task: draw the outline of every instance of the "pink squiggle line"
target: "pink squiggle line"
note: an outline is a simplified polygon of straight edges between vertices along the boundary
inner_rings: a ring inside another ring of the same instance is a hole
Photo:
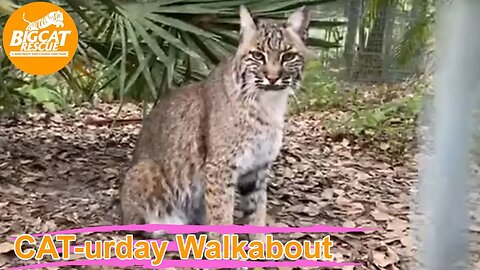
[[[356,266],[362,265],[361,263],[351,262],[340,262],[318,261],[308,260],[286,261],[277,262],[273,261],[249,261],[227,260],[165,260],[158,266],[151,266],[150,260],[138,260],[134,259],[130,260],[121,260],[117,258],[105,260],[87,260],[67,261],[46,263],[10,268],[10,270],[35,269],[49,267],[76,266],[90,266],[94,265],[111,266],[124,267],[135,266],[139,266],[150,269],[160,268],[177,267],[213,268],[234,268],[247,267],[251,268],[278,267],[333,267]]]
[[[178,247],[175,241],[169,241],[168,244],[166,251],[178,251]],[[74,253],[75,249],[76,248],[81,247],[85,247],[85,245],[77,245],[73,246],[70,246],[69,249],[70,253]],[[159,243],[163,241],[162,240],[156,239],[149,239],[144,241],[152,242],[154,241]],[[56,252],[63,253],[63,248],[61,247],[55,249],[58,251]],[[95,250],[95,245],[92,245],[92,251]],[[133,243],[134,245],[137,241],[138,243],[138,240],[134,240]]]
[[[179,250],[176,241],[169,241],[167,247],[166,251],[177,251]],[[85,247],[85,245],[78,245],[74,246],[70,246],[69,249],[70,253],[74,253],[75,249],[76,248],[81,247]],[[159,243],[163,241],[162,240],[156,239],[146,239],[145,241],[151,242],[154,241]],[[58,253],[63,253],[63,249],[64,248],[60,247],[56,249]],[[245,250],[249,250],[249,246],[245,246]],[[92,246],[92,251],[95,250],[95,245]],[[137,241],[138,243],[138,240],[134,240],[133,243],[134,245]],[[311,245],[311,249],[315,249],[315,247]],[[273,250],[276,250],[277,248],[272,246]],[[290,248],[295,251],[296,247],[295,247]]]
[[[101,232],[124,231],[145,231],[150,232],[159,230],[163,230],[170,234],[184,234],[204,232],[214,232],[223,234],[240,233],[292,233],[296,232],[303,233],[337,233],[360,232],[364,232],[378,230],[377,228],[352,228],[318,225],[303,227],[275,227],[244,225],[219,225],[215,226],[199,225],[188,225],[156,224],[144,224],[140,225],[135,224],[131,225],[122,225],[100,226],[82,228],[58,231],[38,234],[34,234],[31,236],[38,237],[47,234],[53,235],[58,234],[67,234],[84,233]]]

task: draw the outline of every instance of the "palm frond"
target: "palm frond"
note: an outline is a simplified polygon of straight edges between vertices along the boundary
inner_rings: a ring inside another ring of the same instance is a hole
[[[418,48],[420,48],[427,43],[429,39],[432,35],[434,22],[434,17],[431,15],[427,15],[422,17],[414,23],[410,25],[398,44],[395,47],[395,52],[394,56],[396,61],[401,65],[405,65],[409,64],[414,57],[416,53]]]
[[[117,74],[108,73],[108,80],[121,96],[140,96],[156,99],[171,88],[190,80],[198,80],[205,76],[211,68],[235,50],[238,42],[239,19],[238,17],[239,5],[245,5],[257,16],[283,20],[295,9],[303,5],[312,6],[320,5],[334,0],[192,0],[122,1],[105,0],[64,0],[62,5],[76,20],[83,52],[80,56],[96,55],[96,63]],[[322,21],[313,17],[310,28],[316,29],[334,27],[344,24],[342,22]],[[312,47],[326,48],[339,47],[337,44],[313,38],[308,41]]]

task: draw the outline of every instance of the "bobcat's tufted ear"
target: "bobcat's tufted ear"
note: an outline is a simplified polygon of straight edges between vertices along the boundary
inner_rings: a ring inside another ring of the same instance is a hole
[[[247,8],[243,5],[241,6],[240,7],[240,23],[241,27],[240,32],[242,42],[243,41],[247,41],[253,37],[256,32],[257,28],[255,23]]]
[[[288,19],[287,22],[287,27],[294,31],[303,41],[307,41],[306,40],[308,36],[308,29],[310,21],[310,11],[304,6],[295,11]]]
[[[242,5],[240,8],[240,40],[239,45],[237,49],[237,57],[245,53],[251,49],[255,45],[257,32],[257,27],[252,17],[246,7]]]

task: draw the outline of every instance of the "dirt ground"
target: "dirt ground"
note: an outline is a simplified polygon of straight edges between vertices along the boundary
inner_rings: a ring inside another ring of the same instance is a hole
[[[410,269],[409,264],[412,260],[412,241],[408,235],[409,219],[410,190],[415,183],[417,176],[416,165],[413,161],[413,155],[405,155],[401,161],[395,161],[385,152],[369,150],[345,138],[331,138],[323,127],[324,117],[321,113],[304,113],[289,118],[284,147],[270,176],[268,215],[269,225],[300,226],[323,224],[336,226],[381,228],[380,230],[366,233],[331,234],[336,261],[360,262],[365,266],[347,267],[343,269]],[[76,109],[74,117],[35,115],[14,120],[3,120],[0,124],[0,269],[33,262],[21,262],[15,258],[11,243],[5,238],[24,233],[37,233],[91,226],[119,224],[118,213],[114,203],[117,198],[121,175],[127,167],[140,126],[136,124],[125,125],[113,128],[87,125],[83,121],[87,116],[112,117],[116,111],[116,106],[101,104],[93,108]],[[278,239],[318,239],[318,235],[296,233],[288,235],[278,235]],[[83,234],[77,244],[81,242],[82,237],[105,239],[114,239],[121,236],[113,233]],[[140,116],[138,107],[130,105],[125,107],[120,117]]]

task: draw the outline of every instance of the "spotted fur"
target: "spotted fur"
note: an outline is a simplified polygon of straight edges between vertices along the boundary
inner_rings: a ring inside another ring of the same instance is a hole
[[[306,54],[304,42],[308,23],[308,11],[303,7],[291,15],[288,21],[281,23],[268,20],[253,20],[246,8],[240,7],[241,38],[235,55],[227,59],[214,69],[206,80],[184,86],[156,104],[144,122],[133,155],[132,166],[123,181],[120,193],[123,223],[154,223],[158,222],[190,224],[232,224],[235,205],[235,190],[240,196],[240,203],[237,207],[243,212],[243,223],[254,225],[265,225],[267,197],[267,174],[271,164],[278,156],[282,143],[284,120],[289,95],[299,88]],[[250,239],[265,240],[261,234],[251,234]],[[217,234],[210,237],[219,239]]]

